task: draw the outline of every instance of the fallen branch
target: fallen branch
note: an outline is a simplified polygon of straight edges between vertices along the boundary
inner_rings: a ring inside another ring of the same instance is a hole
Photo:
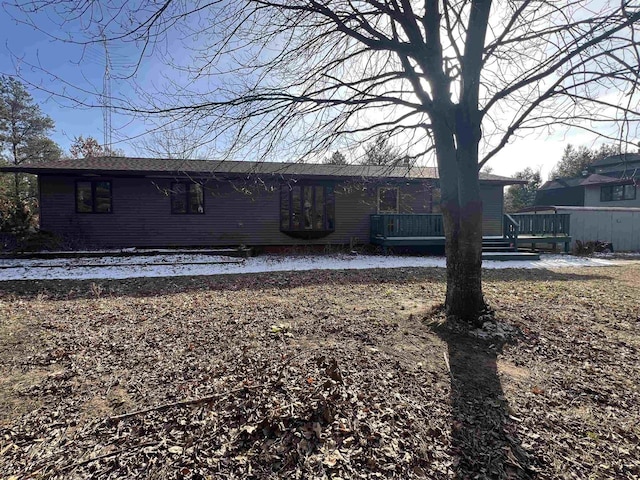
[[[446,352],[443,352],[443,355],[446,366],[449,373],[452,379],[453,379],[453,373],[451,370],[451,369],[448,357]]]
[[[95,457],[82,461],[66,465],[60,468],[61,473],[62,472],[86,465],[92,462],[115,456],[135,448],[145,448],[149,446],[157,445],[157,442],[148,442],[143,444],[137,445],[133,445],[129,447],[120,449]]]
[[[154,411],[161,411],[175,407],[193,405],[204,403],[221,398],[225,396],[245,390],[259,388],[263,387],[265,385],[256,385],[254,386],[244,386],[222,393],[214,394],[203,397],[178,401],[159,405],[107,418],[106,422],[115,422],[138,415],[148,413]]]

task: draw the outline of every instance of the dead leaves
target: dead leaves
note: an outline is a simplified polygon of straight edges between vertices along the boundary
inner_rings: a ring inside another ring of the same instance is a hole
[[[522,333],[515,344],[478,353],[497,355],[496,374],[505,393],[499,397],[471,397],[465,408],[452,402],[452,382],[446,370],[447,347],[403,305],[429,305],[444,294],[443,271],[407,269],[382,271],[294,273],[218,278],[131,280],[90,285],[79,282],[39,283],[38,295],[2,292],[0,308],[18,334],[0,336],[1,392],[10,405],[31,403],[29,409],[1,409],[0,470],[5,477],[80,478],[166,478],[186,480],[209,478],[289,478],[294,479],[421,478],[482,477],[482,463],[464,462],[465,446],[451,437],[464,434],[470,445],[495,434],[520,440],[477,456],[484,462],[496,455],[503,459],[496,478],[514,478],[525,464],[526,453],[535,461],[539,478],[586,478],[594,472],[600,478],[637,478],[640,474],[639,396],[637,279],[640,271],[603,270],[562,273],[502,271],[486,275],[502,331],[489,332],[488,345],[512,326]]]

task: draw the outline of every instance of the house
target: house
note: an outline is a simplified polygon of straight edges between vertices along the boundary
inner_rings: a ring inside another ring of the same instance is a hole
[[[568,216],[571,227],[572,247],[578,242],[603,242],[612,243],[615,250],[622,251],[640,251],[640,197],[638,193],[640,181],[640,153],[627,153],[603,158],[593,163],[582,177],[554,179],[547,182],[541,187],[536,196],[535,207],[523,210],[530,214],[542,216],[547,215]]]
[[[593,163],[582,177],[553,179],[542,185],[536,195],[535,206],[574,206],[597,207],[640,207],[640,197],[637,192],[640,181],[640,153],[628,153],[603,158]]]
[[[1,168],[2,172],[22,172],[36,174],[39,180],[40,225],[42,229],[91,247],[173,247],[246,245],[257,246],[314,245],[369,243],[372,214],[438,214],[439,194],[437,169],[428,167],[344,166],[317,164],[187,160],[111,157],[100,157]],[[484,235],[503,236],[503,187],[522,181],[481,173],[480,182],[484,219]]]

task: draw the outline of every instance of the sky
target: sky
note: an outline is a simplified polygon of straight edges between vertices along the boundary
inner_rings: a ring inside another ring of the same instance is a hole
[[[32,84],[28,89],[43,111],[55,121],[56,127],[53,138],[66,152],[75,136],[91,136],[103,143],[103,110],[97,105],[100,100],[93,94],[102,92],[104,69],[104,50],[100,43],[85,50],[74,44],[52,41],[48,35],[28,25],[18,23],[0,9],[0,73],[19,76]],[[543,178],[547,177],[554,165],[560,160],[563,150],[568,143],[595,148],[603,142],[594,135],[578,130],[561,130],[514,139],[496,156],[488,164],[494,174],[510,176],[526,167],[542,170]],[[132,122],[128,117],[112,113],[112,119],[114,147],[131,156],[140,154],[140,137],[149,126],[138,121]],[[110,49],[110,53],[114,68],[124,67],[136,58],[135,51],[124,49],[116,50]],[[158,73],[154,69],[154,63],[150,62],[137,72],[137,79],[141,86],[154,84],[158,79]],[[111,87],[113,95],[136,95],[124,82],[112,78]],[[43,19],[38,25],[44,30],[54,35],[66,34],[55,25]],[[69,94],[75,98],[95,106],[83,108],[50,92]],[[75,87],[86,90],[87,94],[79,94]],[[49,74],[43,72],[40,67],[44,68]]]

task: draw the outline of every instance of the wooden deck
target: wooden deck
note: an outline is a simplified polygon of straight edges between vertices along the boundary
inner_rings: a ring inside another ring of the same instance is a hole
[[[555,249],[558,244],[563,244],[565,253],[569,251],[571,242],[569,218],[568,214],[513,214],[504,216],[503,236],[483,236],[483,244],[490,250],[498,250],[502,249],[514,252],[526,245],[532,249],[541,244],[552,245]],[[420,247],[441,246],[445,245],[445,240],[442,215],[438,214],[373,214],[370,220],[370,243],[384,247]]]

